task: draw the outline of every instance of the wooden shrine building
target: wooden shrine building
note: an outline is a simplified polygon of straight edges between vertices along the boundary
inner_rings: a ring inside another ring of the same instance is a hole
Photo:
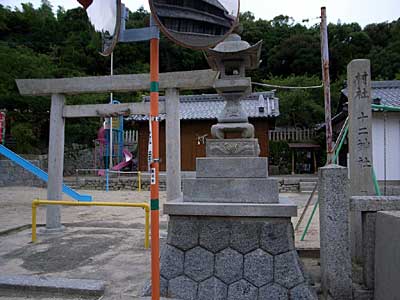
[[[211,138],[210,130],[212,125],[217,123],[217,119],[226,102],[218,94],[204,94],[200,95],[180,96],[180,103],[179,107],[181,124],[181,167],[182,171],[194,171],[196,167],[196,157],[205,157],[205,143],[207,138]],[[275,128],[275,120],[279,115],[279,100],[275,97],[274,92],[262,92],[260,93],[253,93],[241,101],[243,109],[249,117],[249,122],[253,124],[255,128],[255,136],[258,138],[260,146],[260,156],[264,157],[268,157],[269,152],[268,141],[268,130]],[[140,171],[148,171],[148,165],[147,159],[148,151],[149,123],[148,115],[133,115],[126,118],[126,121],[133,122],[139,133],[138,142],[138,167]],[[165,114],[161,114],[160,131],[160,170],[165,172],[166,166]],[[149,97],[144,97],[143,102],[149,102]],[[165,101],[165,97],[160,97],[160,102]],[[237,136],[228,136],[232,138]]]

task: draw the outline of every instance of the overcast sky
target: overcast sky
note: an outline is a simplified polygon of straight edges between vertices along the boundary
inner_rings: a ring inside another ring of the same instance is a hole
[[[339,19],[343,23],[357,22],[364,27],[366,24],[396,20],[400,17],[400,0],[281,0],[277,1],[259,0],[241,0],[241,11],[249,11],[253,12],[256,18],[271,19],[275,16],[282,14],[292,17],[300,23],[303,19],[310,19],[309,26],[318,22],[315,18],[319,16],[321,6],[326,6],[328,18],[329,22],[337,23]],[[60,5],[67,9],[75,7],[79,5],[76,0],[50,0],[55,9]],[[40,5],[41,0],[0,0],[0,4],[7,5],[12,7],[17,6],[24,2],[29,2],[33,3],[35,7]],[[143,6],[148,9],[148,1],[144,0],[122,0],[131,10],[135,10],[141,6]],[[102,0],[93,0],[97,2]]]

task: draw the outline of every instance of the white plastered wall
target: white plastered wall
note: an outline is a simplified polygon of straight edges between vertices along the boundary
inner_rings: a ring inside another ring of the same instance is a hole
[[[383,112],[373,112],[372,130],[373,150],[373,163],[376,175],[378,180],[385,180],[385,164],[386,166],[386,180],[400,180],[400,112],[386,112],[386,123],[385,121]],[[386,128],[386,148],[385,145],[385,126]],[[385,153],[385,148],[386,150],[386,156]]]

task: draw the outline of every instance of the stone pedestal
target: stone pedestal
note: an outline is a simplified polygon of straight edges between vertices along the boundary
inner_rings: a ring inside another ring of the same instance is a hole
[[[164,213],[169,214],[168,235],[166,244],[161,254],[161,296],[186,300],[222,300],[317,299],[313,290],[306,281],[302,266],[294,246],[294,238],[291,217],[297,215],[297,206],[285,199],[279,199],[278,182],[268,177],[268,166],[267,159],[258,157],[259,148],[257,139],[234,139],[226,140],[212,139],[207,141],[207,157],[197,159],[197,172],[195,178],[183,179],[183,201],[168,202],[164,206]],[[148,286],[145,295],[149,295],[151,290]]]
[[[231,203],[276,203],[278,198],[278,185],[277,180],[268,178],[237,178],[224,177],[220,178],[197,178],[184,180],[183,185],[183,202],[208,202]]]
[[[197,166],[199,170],[196,174],[196,178],[186,179],[183,182],[183,202],[198,202],[229,203],[278,203],[279,192],[277,179],[268,178],[268,167],[267,158],[255,157],[240,157],[232,156],[227,158],[225,152],[219,157],[208,157],[197,160]],[[208,146],[207,153],[218,154],[217,149],[233,149],[240,153],[242,149],[248,147],[255,155],[258,144],[256,139],[252,139],[248,141],[241,139],[239,141],[231,140],[212,140],[211,145],[216,147]]]

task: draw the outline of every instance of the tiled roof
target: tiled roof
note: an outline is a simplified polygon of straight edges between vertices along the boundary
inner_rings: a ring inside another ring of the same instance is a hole
[[[380,99],[382,105],[397,107],[400,107],[400,80],[393,80],[391,81],[372,81],[372,100],[376,99]],[[348,92],[347,88],[342,90],[342,93],[348,98]]]
[[[217,119],[221,112],[225,104],[225,102],[222,97],[217,94],[205,94],[201,95],[180,96],[180,120],[200,120]],[[274,92],[261,92],[259,93],[253,93],[241,101],[242,106],[244,110],[250,118],[270,118],[279,116],[279,99],[274,96]],[[132,115],[126,118],[129,120],[142,121],[148,120],[148,115]],[[165,97],[161,96],[159,100],[161,101],[165,101]],[[145,102],[149,102],[149,97],[144,97]],[[165,119],[165,114],[160,114],[161,119]],[[264,107],[264,111],[260,111],[259,107]],[[269,109],[267,109],[268,103],[269,98]]]

